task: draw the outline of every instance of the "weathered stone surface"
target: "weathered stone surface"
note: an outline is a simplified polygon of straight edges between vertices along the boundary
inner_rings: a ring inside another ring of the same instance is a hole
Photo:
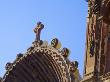
[[[88,0],[88,17],[86,39],[86,47],[85,62],[84,77],[82,81],[83,82],[109,82],[109,79],[110,75],[107,74],[110,72],[110,64],[109,66],[110,58],[110,43],[109,38],[110,32],[109,28],[110,30],[110,0]],[[103,79],[101,78],[99,77],[103,77]],[[93,44],[94,41],[94,46]]]

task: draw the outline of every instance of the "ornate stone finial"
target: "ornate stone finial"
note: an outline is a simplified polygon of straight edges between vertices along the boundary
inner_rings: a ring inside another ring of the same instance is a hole
[[[44,25],[40,22],[38,22],[36,28],[35,27],[34,31],[36,34],[36,41],[40,41],[40,35],[41,31],[44,27]]]
[[[76,61],[74,61],[74,64],[76,68],[78,68],[78,64],[80,64]]]
[[[22,53],[18,53],[20,54],[17,54],[17,59],[21,58],[22,56],[23,58],[23,54]]]
[[[10,70],[9,69],[12,65],[12,63],[8,62],[5,67],[6,70]]]
[[[79,79],[79,75],[80,77],[78,67],[78,62],[76,61],[73,62],[71,62],[70,65],[71,65],[70,70],[71,78],[74,78],[73,80],[75,81],[73,82],[80,82],[78,81]]]
[[[61,44],[59,40],[57,38],[53,38],[55,39],[52,39],[51,44],[51,46],[57,49],[60,49],[61,48]]]
[[[70,52],[71,51],[67,48],[63,48],[61,51],[63,55],[64,58],[67,58],[69,56]]]

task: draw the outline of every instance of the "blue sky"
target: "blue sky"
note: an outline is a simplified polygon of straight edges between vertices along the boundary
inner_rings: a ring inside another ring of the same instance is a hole
[[[85,45],[86,27],[87,7],[87,2],[84,1],[86,0],[0,0],[0,76],[3,76],[5,72],[5,65],[7,62],[11,62],[16,58],[16,54],[21,53],[25,53],[27,48],[29,47],[34,40],[35,39],[35,35],[33,31],[33,30],[36,25],[37,21],[41,21],[45,25],[45,29],[43,29],[41,36],[42,40],[46,40],[50,42],[52,38],[56,37],[61,41],[62,45],[62,47],[66,47],[70,49],[71,51],[70,57],[69,58],[71,61],[76,60],[79,62],[79,69],[81,74],[83,74],[84,57],[85,51]]]

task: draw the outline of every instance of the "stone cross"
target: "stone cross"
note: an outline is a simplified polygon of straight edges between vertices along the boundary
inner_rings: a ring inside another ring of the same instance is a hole
[[[41,31],[44,27],[44,25],[40,22],[38,22],[36,28],[35,27],[34,31],[36,34],[36,41],[40,41],[40,35]]]

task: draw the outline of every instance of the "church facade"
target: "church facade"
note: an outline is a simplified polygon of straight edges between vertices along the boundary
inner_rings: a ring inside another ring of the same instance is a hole
[[[81,79],[78,68],[78,62],[76,61],[71,61],[68,59],[69,53],[69,49],[67,48],[61,48],[61,44],[59,40],[56,38],[52,39],[51,43],[50,44],[46,41],[42,41],[40,38],[40,35],[41,31],[44,27],[44,25],[40,22],[38,22],[36,28],[34,29],[35,35],[36,33],[36,38],[35,40],[29,48],[28,48],[26,53],[22,54],[23,53],[17,54],[16,60],[12,62],[13,63],[8,62],[5,67],[6,71],[5,75],[1,78],[0,77],[0,82],[110,82],[110,37],[110,0],[87,0],[88,4],[88,15],[87,20],[86,39],[85,59],[84,64],[84,74],[82,79]]]
[[[84,72],[84,76],[82,81],[80,82],[110,82],[110,0],[89,0],[87,1],[88,3],[88,11],[87,24],[86,41],[86,48],[85,59]]]

